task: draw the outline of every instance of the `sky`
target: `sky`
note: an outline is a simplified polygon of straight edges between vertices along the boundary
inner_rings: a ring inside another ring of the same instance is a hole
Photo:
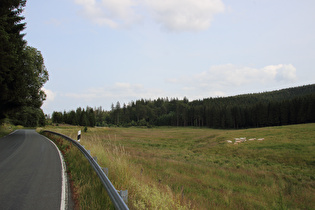
[[[45,65],[49,73],[49,81],[42,87],[47,96],[42,108],[47,115],[54,111],[75,110],[79,107],[102,107],[108,111],[118,100],[121,104],[142,99],[173,98],[194,100],[212,97],[221,97],[269,91],[315,83],[315,0],[137,0],[28,0],[23,15],[27,24],[25,39],[29,45],[40,50],[44,58]]]

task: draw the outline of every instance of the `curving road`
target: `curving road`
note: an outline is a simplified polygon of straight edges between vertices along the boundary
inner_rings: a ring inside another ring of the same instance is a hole
[[[18,130],[11,134],[0,139],[0,209],[4,210],[9,209],[43,209],[48,210],[65,209],[64,199],[65,195],[63,186],[64,180],[62,163],[59,152],[54,144],[44,137],[35,132],[35,130]]]

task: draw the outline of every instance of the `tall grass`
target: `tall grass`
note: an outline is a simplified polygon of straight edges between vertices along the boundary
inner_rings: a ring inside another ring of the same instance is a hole
[[[131,162],[132,158],[122,145],[113,143],[115,140],[115,135],[112,136],[114,139],[110,140],[111,136],[107,136],[110,139],[99,141],[100,136],[96,135],[89,136],[90,142],[86,141],[83,141],[85,146],[91,150],[97,157],[101,166],[109,167],[109,178],[117,190],[124,190],[128,189],[129,195],[129,203],[128,204],[131,209],[187,209],[186,206],[182,206],[180,202],[176,197],[168,186],[162,186],[155,182],[149,177],[144,176],[141,172],[142,168],[136,165]]]
[[[185,128],[154,128],[150,129],[138,128],[89,128],[87,133],[83,133],[81,142],[97,157],[101,165],[109,168],[109,178],[117,189],[129,189],[129,208],[134,209],[252,209],[313,209],[315,194],[315,124],[298,125],[239,130],[224,130]],[[50,129],[76,138],[78,127],[55,127]],[[238,137],[257,138],[265,138],[264,141],[249,141],[236,145],[226,143],[226,140]]]
[[[76,204],[76,208],[83,209],[114,209],[113,205],[96,173],[88,161],[78,148],[68,141],[58,136],[51,134],[44,134],[49,138],[54,141],[63,154],[66,162],[68,174],[69,174],[72,186],[72,193],[74,201]]]

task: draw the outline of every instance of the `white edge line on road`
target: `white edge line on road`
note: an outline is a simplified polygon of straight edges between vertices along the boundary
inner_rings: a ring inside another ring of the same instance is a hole
[[[10,135],[11,135],[18,131],[20,129],[18,129],[14,131],[9,134]]]
[[[67,187],[66,187],[68,183],[67,182],[67,177],[65,168],[65,164],[63,156],[60,151],[56,144],[51,140],[44,136],[47,139],[55,146],[57,150],[60,157],[62,168],[62,172],[61,170],[62,176],[62,186],[61,197],[61,201],[60,210],[66,210],[66,191]]]

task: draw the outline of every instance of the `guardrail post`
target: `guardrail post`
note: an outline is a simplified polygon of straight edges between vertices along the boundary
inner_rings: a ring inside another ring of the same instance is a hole
[[[123,190],[125,191],[121,190],[117,192],[119,193],[119,194],[123,200],[127,205],[128,202],[128,190]]]
[[[81,130],[79,130],[78,133],[77,141],[80,142],[81,136]]]
[[[106,175],[107,177],[109,172],[108,169],[109,168],[102,168],[102,169]]]
[[[97,157],[96,156],[92,158],[96,161],[94,162],[97,162]]]

